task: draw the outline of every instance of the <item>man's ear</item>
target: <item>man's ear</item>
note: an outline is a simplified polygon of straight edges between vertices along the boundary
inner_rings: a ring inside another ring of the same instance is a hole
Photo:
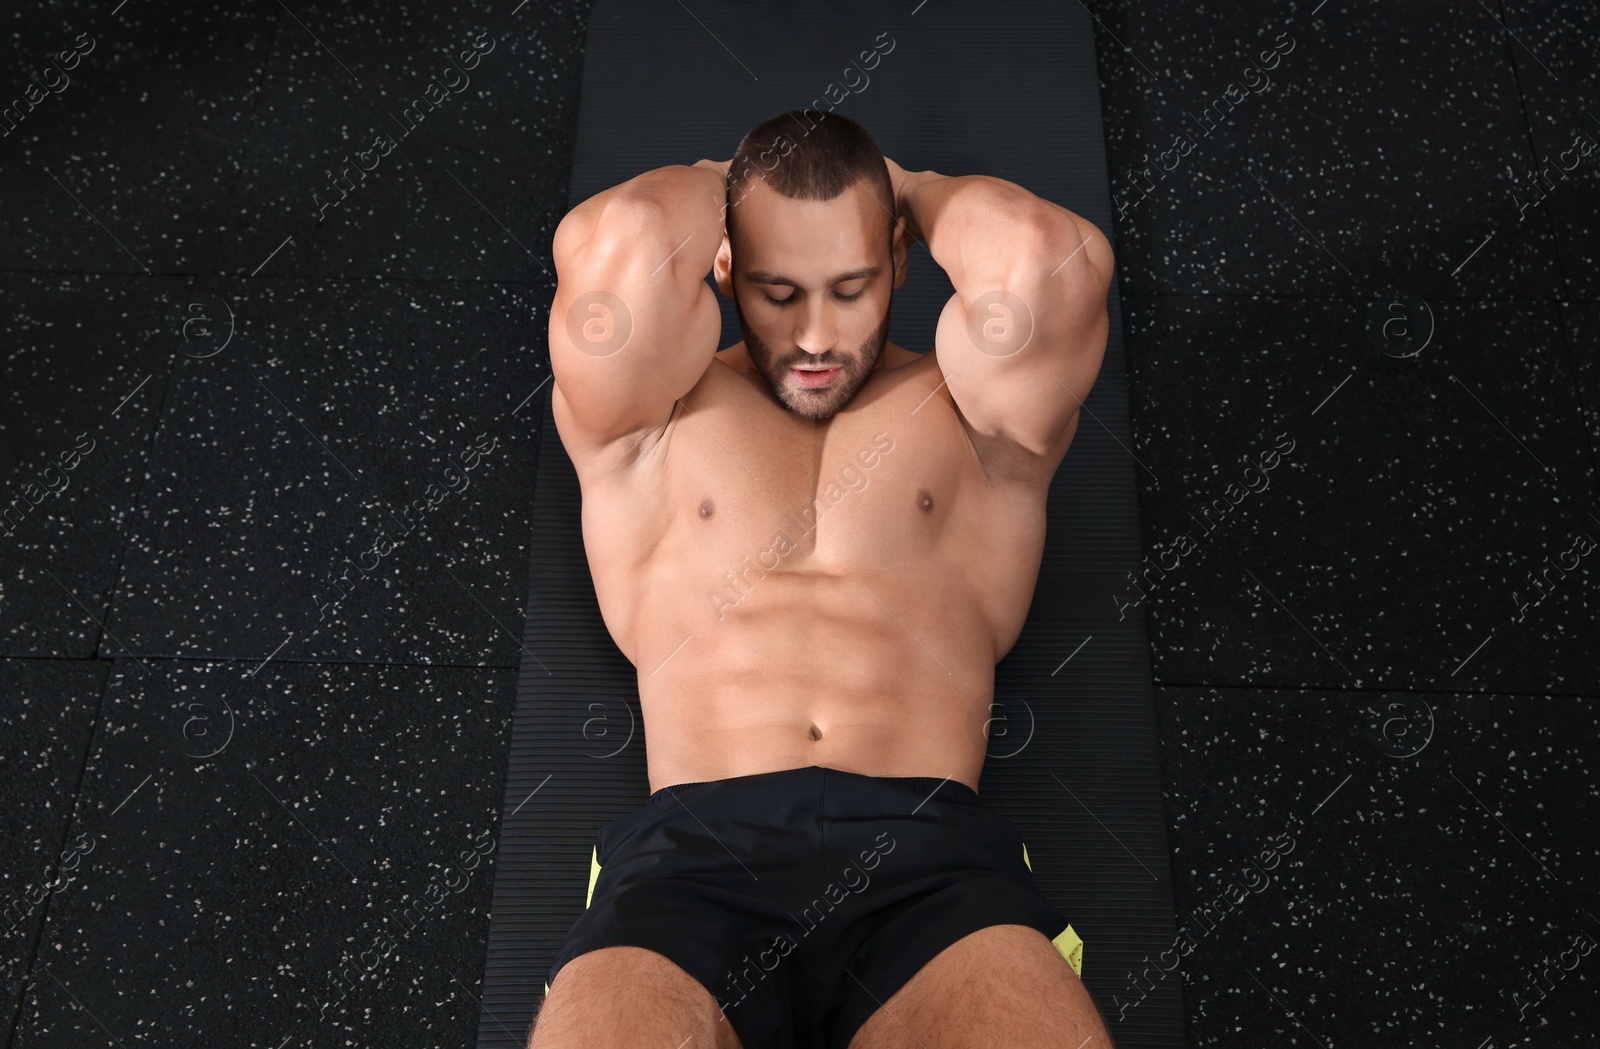
[[[724,231],[719,249],[713,263],[713,278],[718,288],[725,297],[730,299],[734,298],[731,269],[731,247],[728,234]]]
[[[904,284],[907,271],[910,238],[906,228],[906,220],[904,216],[897,216],[892,242],[892,256],[895,272],[893,290],[898,291]]]

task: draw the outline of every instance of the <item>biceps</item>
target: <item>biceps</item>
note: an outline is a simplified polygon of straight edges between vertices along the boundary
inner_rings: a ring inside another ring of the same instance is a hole
[[[935,353],[957,407],[972,430],[1017,446],[1038,457],[1056,455],[1070,439],[1078,413],[1099,372],[1108,326],[1103,297],[1097,310],[1087,295],[1075,301],[1050,300],[1043,291],[1011,283],[976,295],[970,302],[959,293],[950,299],[939,318]]]

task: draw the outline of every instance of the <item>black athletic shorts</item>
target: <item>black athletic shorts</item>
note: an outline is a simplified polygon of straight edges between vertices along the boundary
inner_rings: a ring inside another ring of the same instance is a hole
[[[592,897],[557,952],[546,981],[548,988],[566,961],[597,948],[629,944],[661,953],[692,975],[714,996],[746,1049],[844,1049],[865,1020],[944,948],[974,931],[997,924],[1025,924],[1043,933],[1079,972],[1082,943],[1034,882],[1023,844],[1009,820],[980,806],[977,792],[959,781],[925,777],[877,777],[811,766],[713,781],[672,785],[654,793],[643,808],[597,830]]]

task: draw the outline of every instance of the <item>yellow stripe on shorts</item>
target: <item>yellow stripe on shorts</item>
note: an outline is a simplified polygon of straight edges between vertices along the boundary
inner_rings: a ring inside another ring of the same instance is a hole
[[[601,869],[597,856],[597,849],[592,846],[591,857],[591,871],[585,901],[585,911],[590,906],[594,889]],[[547,982],[544,986],[545,993],[548,997],[550,991],[550,986]]]
[[[1051,941],[1058,951],[1069,963],[1076,975],[1082,977],[1082,963],[1083,943],[1070,924]],[[1025,842],[1024,845],[1024,861],[1031,873],[1031,866]]]

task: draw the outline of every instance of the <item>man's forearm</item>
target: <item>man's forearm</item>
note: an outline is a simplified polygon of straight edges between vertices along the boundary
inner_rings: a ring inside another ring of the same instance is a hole
[[[1025,249],[1028,237],[1054,223],[1070,223],[1070,212],[1008,181],[983,175],[949,177],[930,171],[907,174],[914,183],[902,193],[902,205],[907,214],[909,229],[925,241],[930,253],[958,290],[995,284],[1020,265],[1038,264]]]

